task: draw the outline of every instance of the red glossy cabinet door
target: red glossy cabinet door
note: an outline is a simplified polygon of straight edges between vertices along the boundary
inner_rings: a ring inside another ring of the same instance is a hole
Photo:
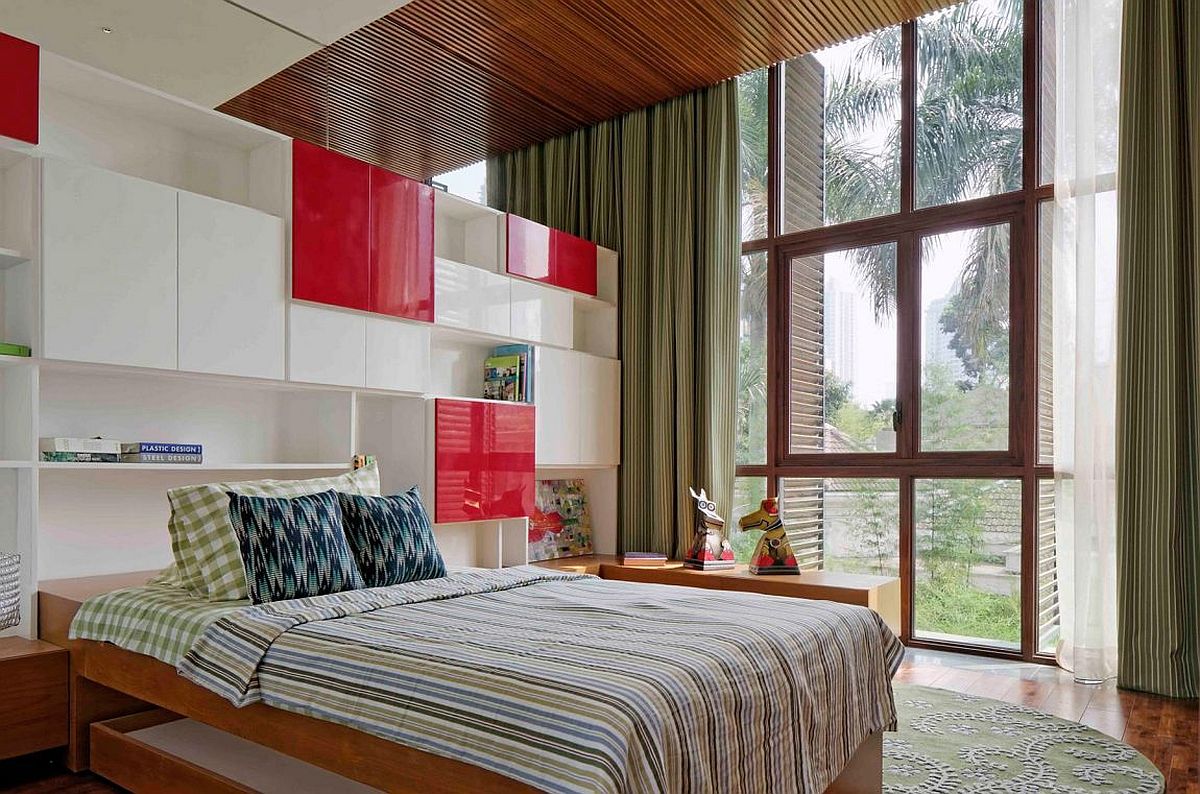
[[[526,517],[532,515],[534,504],[535,480],[535,406],[512,403],[488,403],[487,407],[490,415],[489,429],[491,436],[488,452],[490,480],[488,510],[491,518],[505,518]]]
[[[39,67],[40,53],[37,45],[0,32],[0,109],[0,135],[35,144],[39,142]]]
[[[370,269],[369,311],[428,322],[434,322],[434,201],[433,188],[378,167],[370,167]]]
[[[597,244],[557,230],[551,230],[551,269],[553,283],[558,286],[594,296],[597,292]]]
[[[369,310],[369,222],[370,168],[368,164],[296,139],[293,143],[292,294],[293,298],[363,310]]]
[[[529,405],[443,399],[435,400],[435,523],[448,523],[529,516],[534,506],[535,408]]]
[[[435,403],[435,523],[452,523],[480,520],[485,517],[485,480],[488,458],[485,450],[486,402],[437,399]]]
[[[551,264],[551,231],[548,227],[508,213],[507,218],[507,235],[506,268],[508,273],[528,279],[549,283],[553,283]]]

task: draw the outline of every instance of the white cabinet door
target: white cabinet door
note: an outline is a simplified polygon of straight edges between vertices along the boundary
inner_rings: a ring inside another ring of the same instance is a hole
[[[361,314],[292,303],[290,309],[288,349],[289,353],[289,379],[293,381],[351,386],[365,386],[366,317]]]
[[[437,324],[502,336],[510,336],[510,281],[508,277],[467,265],[440,259],[435,261],[435,317]]]
[[[190,193],[180,193],[178,214],[179,234],[179,368],[183,370],[277,379],[284,378],[285,290],[283,220],[245,207]]]
[[[590,465],[620,465],[620,453],[621,366],[618,360],[579,354],[580,448],[579,463]]]
[[[94,168],[47,159],[43,172],[43,355],[50,358],[161,368],[177,367],[177,191],[172,188]]]
[[[366,321],[366,376],[365,383],[366,387],[417,392],[424,392],[428,390],[430,355],[430,327],[377,317],[368,317]]]
[[[574,330],[573,323],[573,298],[567,292],[520,279],[511,279],[511,333],[515,338],[570,348],[572,346]]]
[[[540,466],[577,464],[580,455],[579,408],[579,353],[539,346],[536,351],[535,401],[536,409],[536,464]]]

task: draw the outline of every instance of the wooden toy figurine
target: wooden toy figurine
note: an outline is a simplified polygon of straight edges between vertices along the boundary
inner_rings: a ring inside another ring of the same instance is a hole
[[[696,500],[697,517],[692,544],[684,560],[684,567],[701,570],[711,570],[728,569],[734,567],[734,554],[731,544],[723,537],[724,521],[716,512],[716,504],[708,499],[703,488],[698,495],[693,489],[689,488],[690,495]]]
[[[749,568],[751,574],[796,574],[800,572],[792,549],[779,513],[777,500],[773,498],[762,499],[759,509],[742,517],[739,521],[741,531],[762,530],[763,534],[760,538],[754,550]]]

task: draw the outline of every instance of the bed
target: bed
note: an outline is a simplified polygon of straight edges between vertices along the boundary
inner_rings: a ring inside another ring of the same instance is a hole
[[[73,653],[72,768],[87,768],[88,724],[154,706],[212,725],[380,789],[438,791],[879,791],[881,771],[881,733],[895,722],[890,682],[904,649],[879,616],[866,608],[793,599],[601,580],[596,577],[523,567],[455,572],[444,578],[259,605],[199,602],[166,583],[128,587],[129,580],[45,584],[41,599],[42,636],[69,646]]]

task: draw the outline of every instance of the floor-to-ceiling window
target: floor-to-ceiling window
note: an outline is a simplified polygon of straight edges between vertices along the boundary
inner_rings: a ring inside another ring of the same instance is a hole
[[[1046,250],[1054,68],[1041,43],[1052,29],[1052,3],[1032,0],[970,0],[926,17],[740,77],[743,227],[736,516],[765,495],[777,495],[802,566],[902,577],[905,640],[920,644],[977,648],[1032,657],[1052,646],[1056,629],[1051,431],[1052,350],[1042,331],[1048,323]],[[738,553],[748,554],[751,538],[737,538]]]

